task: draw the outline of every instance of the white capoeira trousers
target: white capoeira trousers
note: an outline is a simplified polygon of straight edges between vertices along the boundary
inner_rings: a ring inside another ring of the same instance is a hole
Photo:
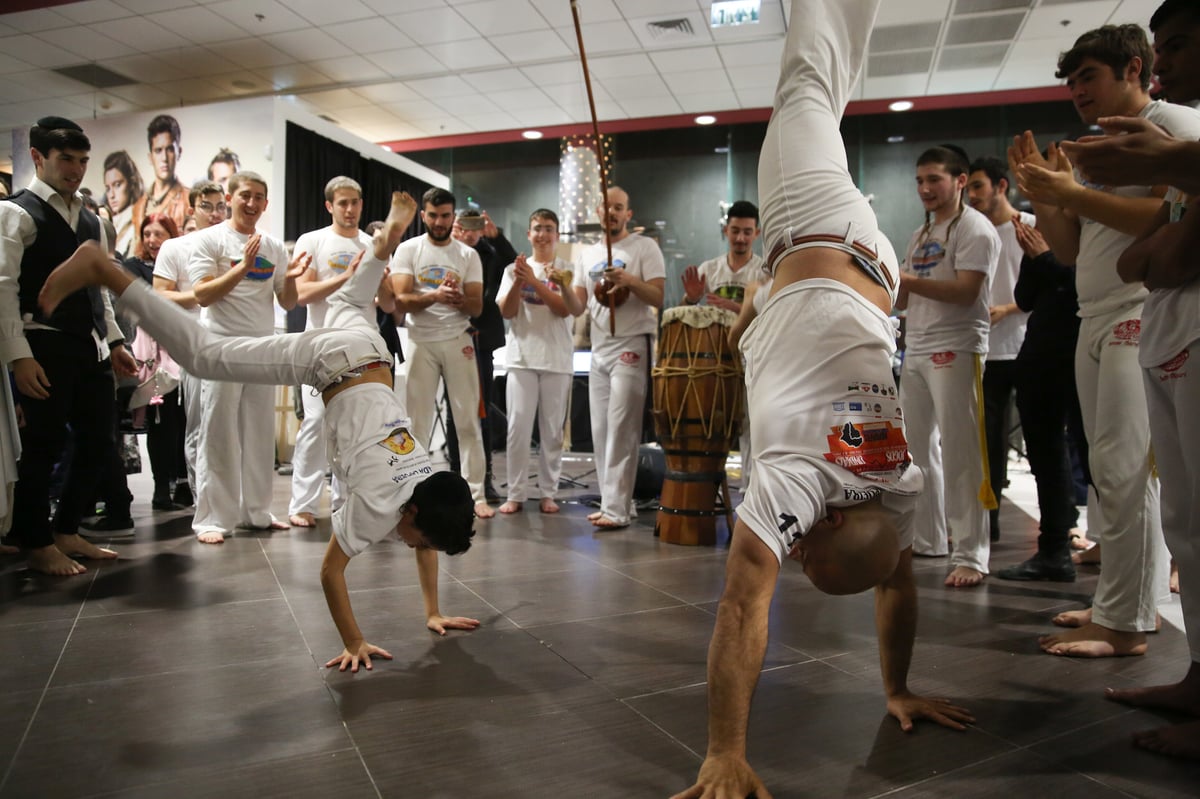
[[[304,414],[297,436],[292,458],[292,492],[288,515],[304,513],[315,514],[318,510],[328,464],[324,427],[325,403],[313,386],[304,385],[299,387]],[[339,481],[334,477],[331,484],[331,508],[337,510],[344,498]]]
[[[1166,555],[1160,516],[1158,484],[1151,474],[1150,427],[1143,373],[1138,363],[1141,304],[1102,316],[1082,318],[1076,351],[1075,372],[1083,423],[1089,450],[1089,464],[1098,504],[1095,513],[1089,507],[1089,535],[1102,545],[1103,563],[1093,603],[1093,622],[1116,631],[1154,631],[1157,604],[1169,597],[1168,580],[1169,561]]]
[[[480,416],[481,393],[472,337],[465,331],[449,340],[433,342],[410,341],[410,350],[406,353],[407,377],[407,406],[411,415],[414,435],[419,443],[428,450],[431,444],[439,378],[445,382],[460,449],[460,462],[475,503],[485,502],[484,485],[486,466],[482,438]]]
[[[630,519],[648,379],[648,336],[641,335],[604,341],[603,350],[593,352],[589,378],[589,406],[595,463],[601,494],[601,513],[610,520],[619,524],[627,524]]]
[[[274,389],[270,386],[201,380],[201,398],[200,445],[198,449],[196,508],[192,526],[196,534],[212,531],[228,533],[237,527],[265,528],[273,521],[269,509],[271,500],[274,453]]]
[[[507,500],[522,503],[528,498],[529,467],[532,430],[536,415],[539,431],[538,487],[541,498],[552,499],[556,497],[561,472],[566,410],[572,375],[531,369],[513,368],[506,373],[506,403],[508,418],[506,449],[508,485]]]
[[[989,515],[979,496],[987,475],[986,459],[982,451],[980,425],[983,401],[977,390],[976,369],[982,356],[968,352],[948,352],[928,354],[906,354],[900,384],[900,398],[910,452],[915,463],[925,474],[925,488],[917,503],[914,520],[914,553],[938,557],[948,553],[948,531],[953,535],[954,549],[950,563],[987,574],[990,551]]]
[[[1167,546],[1179,569],[1181,602],[1192,662],[1200,662],[1200,417],[1196,412],[1200,405],[1200,358],[1194,363],[1189,362],[1193,348],[1200,355],[1200,341],[1194,341],[1178,355],[1160,366],[1143,370],[1153,449],[1160,481],[1163,531]]]
[[[200,395],[202,381],[185,370],[181,368],[181,385],[185,414],[184,451],[188,482],[194,495],[198,490],[196,470],[200,437],[201,406]]]

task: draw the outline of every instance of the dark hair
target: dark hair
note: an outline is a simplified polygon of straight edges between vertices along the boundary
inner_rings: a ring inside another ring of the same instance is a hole
[[[1189,18],[1192,24],[1200,24],[1200,5],[1194,0],[1165,0],[1153,14],[1150,20],[1149,27],[1152,32],[1157,33],[1159,28],[1178,17],[1185,16]]]
[[[751,202],[744,200],[740,200],[733,203],[730,207],[726,215],[726,222],[733,218],[745,219],[750,218],[754,219],[757,227],[760,218],[758,208]]]
[[[98,214],[100,206],[93,194],[91,189],[86,187],[81,187],[79,190],[82,200],[83,206],[94,213]]]
[[[265,195],[269,189],[266,181],[262,176],[255,172],[249,171],[239,171],[230,177],[228,185],[228,194],[233,195],[243,183],[250,182],[256,182],[263,186]]]
[[[201,180],[194,183],[189,192],[188,198],[190,206],[194,208],[199,200],[205,195],[216,193],[220,195],[224,199],[225,192],[217,182],[210,180]]]
[[[111,152],[104,160],[102,176],[110,170],[115,169],[125,177],[127,186],[126,190],[128,205],[133,205],[144,193],[144,185],[138,168],[126,150]],[[109,212],[116,214],[119,209],[109,207]]]
[[[373,235],[378,230],[384,228],[385,224],[382,220],[376,220],[368,223],[365,227],[365,232],[369,235]]]
[[[148,144],[152,147],[154,138],[163,133],[167,133],[171,135],[173,143],[177,145],[181,144],[181,131],[178,121],[172,116],[164,114],[160,114],[151,120],[147,128],[147,134]]]
[[[984,172],[995,188],[998,187],[1001,180],[1003,180],[1011,186],[1011,181],[1008,177],[1006,163],[998,158],[990,156],[985,156],[976,159],[970,166],[969,170],[970,174],[979,171]]]
[[[1135,56],[1142,62],[1139,76],[1142,90],[1149,88],[1153,62],[1153,51],[1143,28],[1137,24],[1106,25],[1083,34],[1075,42],[1072,48],[1060,55],[1056,75],[1060,79],[1065,79],[1078,70],[1085,59],[1091,58],[1109,67],[1118,79]]]
[[[422,209],[430,206],[436,207],[448,204],[453,206],[456,205],[456,198],[452,193],[445,189],[437,187],[432,187],[422,194]]]
[[[240,160],[236,153],[227,148],[222,147],[210,162],[207,172],[207,176],[211,181],[213,178],[212,166],[218,163],[224,163],[230,166],[234,172],[240,171]]]
[[[538,208],[529,216],[529,224],[532,225],[535,220],[541,220],[552,221],[558,230],[560,223],[557,214],[552,210],[545,208]]]
[[[89,139],[75,123],[58,117],[42,118],[31,127],[29,135],[30,146],[44,157],[49,157],[50,151],[56,149],[61,151],[72,150],[90,152],[91,147]],[[45,127],[41,123],[48,123],[55,127]]]
[[[944,144],[927,149],[919,157],[916,163],[918,167],[930,164],[941,164],[953,177],[968,174],[969,162],[966,152],[956,145]]]
[[[144,260],[146,258],[144,232],[147,227],[152,223],[156,223],[160,225],[167,231],[169,238],[174,238],[179,237],[180,233],[177,223],[170,216],[160,213],[152,213],[146,215],[142,220],[138,230],[138,256]]]
[[[455,555],[469,550],[474,533],[474,504],[469,486],[464,478],[455,472],[444,471],[435,473],[416,485],[409,501],[417,510],[413,522],[434,549],[441,551],[448,555]]]

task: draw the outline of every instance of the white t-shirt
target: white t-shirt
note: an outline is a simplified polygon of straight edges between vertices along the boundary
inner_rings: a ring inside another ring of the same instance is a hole
[[[520,368],[565,374],[573,374],[573,359],[572,316],[559,317],[550,310],[530,285],[526,284],[520,288],[521,302],[517,315],[511,319],[506,338],[505,356],[507,368]],[[537,277],[556,293],[561,294],[559,287],[548,280],[549,267],[562,271],[572,269],[568,263],[557,257],[549,266],[530,258],[526,261]],[[514,281],[514,264],[505,269],[497,294],[498,298],[504,298],[512,288]]]
[[[606,242],[602,241],[583,250],[576,265],[574,285],[587,291],[587,303],[591,321],[592,348],[594,352],[601,351],[607,346],[622,346],[609,341],[654,333],[657,325],[654,309],[631,292],[625,303],[615,309],[615,334],[610,333],[610,308],[595,298],[593,285],[603,279],[603,272],[608,264]],[[656,242],[639,234],[630,234],[612,246],[613,266],[627,270],[644,282],[659,278],[665,279],[665,266],[663,256]]]
[[[392,536],[402,516],[403,505],[411,498],[415,485],[434,473],[428,454],[411,433],[412,425],[394,392],[387,386],[375,383],[365,383],[340,392],[327,406],[325,421],[332,470],[348,493],[346,501],[332,516],[333,533],[346,557],[354,557],[373,544]]]
[[[446,246],[437,246],[431,243],[427,234],[404,242],[397,247],[391,262],[393,274],[406,274],[414,276],[413,291],[420,294],[436,291],[448,276],[455,278],[464,292],[468,284],[475,283],[482,284],[482,266],[477,251],[451,237]],[[406,327],[410,340],[420,342],[448,341],[466,331],[470,324],[469,317],[463,310],[441,303],[434,303],[428,307],[408,314]]]
[[[1139,359],[1139,365],[1148,369],[1165,365],[1179,358],[1176,368],[1164,370],[1167,375],[1173,374],[1190,356],[1181,355],[1193,342],[1200,338],[1200,280],[1193,280],[1186,285],[1172,289],[1159,289],[1150,292],[1143,307]],[[1187,211],[1188,203],[1178,190],[1170,189],[1166,197],[1171,206],[1171,222],[1178,222],[1185,212],[1200,213],[1195,210]]]
[[[310,268],[316,270],[316,281],[324,281],[336,277],[345,271],[358,252],[366,249],[372,245],[372,238],[360,230],[353,239],[340,235],[331,227],[326,227],[302,235],[296,242],[293,252],[298,256],[307,252],[314,257]],[[306,329],[315,329],[324,327],[328,306],[327,298],[308,304]]]
[[[706,279],[707,291],[728,300],[741,304],[743,301],[747,285],[759,279],[763,273],[764,260],[761,256],[752,253],[750,260],[735,272],[729,265],[727,254],[702,262],[698,268],[698,273]],[[703,295],[697,304],[705,304],[707,300]]]
[[[1141,283],[1122,283],[1116,268],[1119,257],[1136,238],[1081,216],[1079,221],[1081,228],[1076,273],[1076,285],[1080,317],[1085,318],[1107,314],[1144,301],[1149,293]],[[1188,107],[1153,100],[1139,114],[1178,138],[1193,140],[1200,139],[1200,112]],[[1087,183],[1077,171],[1076,178],[1086,187],[1124,197],[1139,198],[1151,196],[1151,186],[1111,187]]]
[[[996,228],[1001,244],[998,265],[991,284],[991,306],[997,306],[1015,303],[1015,289],[1024,252],[1017,240],[1014,223],[1010,220]],[[1002,319],[990,328],[987,361],[1015,360],[1023,342],[1029,314],[1018,310]],[[1021,211],[1017,216],[1026,225],[1035,227],[1036,217]]]
[[[203,310],[202,319],[213,331],[226,335],[266,336],[274,333],[275,321],[273,298],[284,290],[288,262],[287,249],[281,241],[264,232],[254,264],[230,293]],[[220,277],[242,261],[248,236],[235,231],[230,221],[195,232],[192,252],[188,265],[188,273],[193,286],[205,277]]]
[[[186,236],[169,239],[162,244],[154,265],[153,276],[173,281],[178,292],[186,292],[192,290],[192,282],[188,273],[188,267],[196,235],[201,231],[194,231]],[[184,310],[199,317],[202,309],[198,305]]]
[[[923,484],[922,474],[910,459],[891,362],[895,349],[895,328],[889,318],[850,287],[829,279],[809,279],[786,286],[771,297],[742,340],[754,467],[750,484],[737,513],[782,561],[796,534],[803,534],[832,507],[847,507],[881,496],[885,507],[896,511],[902,550],[912,542],[912,513]]]
[[[989,285],[999,257],[1000,241],[994,226],[987,217],[970,207],[965,207],[956,223],[953,219],[915,231],[908,247],[904,270],[927,280],[954,280],[958,271],[978,271],[987,276],[975,302],[967,307],[910,294],[907,311],[906,344],[908,353],[923,354],[948,351],[987,353],[990,327],[990,296]]]

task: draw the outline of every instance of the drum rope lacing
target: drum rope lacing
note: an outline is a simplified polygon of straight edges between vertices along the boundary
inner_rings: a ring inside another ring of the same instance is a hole
[[[697,377],[715,377],[720,380],[742,377],[742,370],[739,365],[730,364],[706,365],[702,366],[697,363],[700,352],[716,352],[720,349],[713,337],[715,332],[722,335],[725,328],[715,325],[704,330],[709,340],[707,349],[693,350],[691,343],[682,333],[682,327],[673,327],[663,349],[668,352],[679,352],[678,345],[681,338],[687,359],[687,365],[657,365],[652,370],[652,377],[687,377],[687,385],[676,409],[665,409],[670,418],[671,438],[677,437],[689,396],[694,396],[698,406],[702,400],[698,388]],[[711,439],[716,428],[717,409],[725,407],[725,383],[719,383],[706,414],[700,421],[704,437]],[[723,420],[724,436],[731,439],[734,427],[741,415],[742,395],[737,391],[730,404],[730,411]]]

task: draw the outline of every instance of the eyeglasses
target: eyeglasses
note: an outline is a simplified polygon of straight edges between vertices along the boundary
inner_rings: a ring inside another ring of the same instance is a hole
[[[225,215],[229,207],[223,202],[215,205],[213,203],[205,201],[201,201],[198,206],[200,210],[210,214],[215,211]]]

